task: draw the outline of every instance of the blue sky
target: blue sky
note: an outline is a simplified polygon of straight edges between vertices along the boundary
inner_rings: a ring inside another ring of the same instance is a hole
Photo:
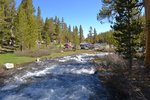
[[[86,37],[89,31],[89,27],[92,26],[94,28],[96,28],[98,34],[99,33],[104,32],[110,30],[110,24],[107,22],[103,24],[102,24],[98,21],[97,21],[96,17],[100,9],[102,4],[101,5],[101,0],[33,0],[33,5],[36,10],[39,5],[41,9],[41,15],[44,20],[47,16],[48,18],[58,16],[60,18],[62,18],[63,17],[65,21],[68,25],[75,26],[75,25],[79,26],[81,24],[84,30],[84,34]],[[21,0],[16,0],[17,8],[19,4],[20,4]]]

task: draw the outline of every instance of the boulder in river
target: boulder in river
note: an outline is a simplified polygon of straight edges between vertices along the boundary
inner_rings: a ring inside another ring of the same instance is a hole
[[[4,66],[5,69],[13,69],[14,68],[14,64],[12,63],[5,63]]]
[[[36,61],[37,63],[40,62],[40,58],[37,58]]]

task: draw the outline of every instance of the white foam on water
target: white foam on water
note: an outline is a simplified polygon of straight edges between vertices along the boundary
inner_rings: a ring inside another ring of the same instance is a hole
[[[84,56],[80,55],[76,55],[75,60],[81,62],[85,62],[83,58],[82,57]]]
[[[95,73],[95,69],[93,68],[88,69],[82,68],[81,69],[73,70],[72,73],[77,74],[94,74]]]
[[[70,60],[74,60],[78,62],[85,62],[83,58],[82,59],[82,55],[77,55],[73,56],[68,56],[58,59],[56,59],[57,61],[62,62],[66,62]]]
[[[35,76],[43,76],[50,73],[50,70],[55,69],[53,68],[57,67],[57,65],[54,65],[50,67],[47,67],[43,70],[38,71],[40,70],[32,72],[26,72],[28,73],[24,75],[20,78],[24,79]]]
[[[57,61],[61,62],[65,62],[69,59],[66,59],[70,57],[68,56],[58,59],[56,59]]]
[[[103,53],[91,54],[89,54],[85,53],[73,56],[67,56],[60,59],[57,61],[64,62],[71,60],[74,60],[78,62],[88,62],[86,61],[94,59],[95,56],[100,57],[102,57],[113,53],[104,52]]]
[[[15,88],[19,86],[18,85],[10,84],[6,85],[0,89],[3,91],[6,90],[10,90]]]
[[[114,53],[104,52],[102,53],[98,53],[95,55],[101,57],[102,56],[106,56]]]
[[[25,83],[29,80],[26,79],[31,78],[35,76],[43,76],[50,73],[50,70],[55,69],[53,68],[57,67],[57,65],[54,65],[50,67],[47,67],[43,70],[31,72],[27,71],[29,72],[26,72],[26,74],[20,75],[16,75],[9,79],[5,81],[5,87],[4,85],[1,89],[2,91],[5,90],[10,90],[18,87],[20,84]]]
[[[78,62],[85,62],[82,58],[82,56],[81,55],[78,55],[74,56],[68,56],[58,59],[57,60],[57,61],[62,62],[66,62],[72,60],[74,60]]]

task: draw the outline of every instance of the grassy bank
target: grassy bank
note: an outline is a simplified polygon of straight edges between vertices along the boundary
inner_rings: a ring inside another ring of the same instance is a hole
[[[19,64],[35,61],[36,59],[36,57],[22,56],[21,56],[14,54],[0,54],[0,65],[4,64],[5,63],[10,63]],[[77,54],[84,53],[93,53],[93,51],[89,50],[77,50],[75,51],[71,51],[57,52],[51,53],[50,55],[39,57],[42,58],[54,58],[61,57],[69,55]]]
[[[14,54],[0,54],[0,65],[4,64],[5,63],[10,63],[19,64],[33,61],[36,59],[32,57],[18,56]]]

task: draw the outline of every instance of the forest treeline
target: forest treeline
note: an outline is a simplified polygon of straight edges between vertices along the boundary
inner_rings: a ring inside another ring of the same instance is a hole
[[[68,25],[67,24],[64,20],[64,18],[60,18],[56,16],[54,18],[52,17],[48,17],[44,20],[41,15],[42,12],[39,6],[37,9],[37,12],[35,8],[34,8],[32,0],[22,0],[21,4],[16,9],[16,5],[15,0],[1,0],[0,3],[0,46],[3,47],[12,47],[19,50],[30,50],[34,49],[39,48],[40,45],[45,45],[46,47],[53,43],[54,44],[62,44],[70,42],[73,44],[77,44],[78,45],[83,42],[96,43],[102,41],[101,35],[98,35],[96,29],[91,27],[89,28],[89,32],[87,38],[84,37],[84,31],[82,25],[78,26],[74,26]]]
[[[41,16],[41,12],[40,7],[38,7],[37,12],[37,14],[35,14],[35,9],[32,3],[32,0],[22,0],[22,1],[18,8],[16,10],[15,0],[1,0],[0,3],[0,43],[1,47],[6,46],[19,46],[20,50],[33,49],[38,47],[38,45],[43,44],[45,44],[47,47],[51,42],[60,43],[71,42],[75,44],[79,44],[79,43],[83,42],[84,38],[83,33],[83,29],[81,25],[79,27],[75,26],[71,27],[71,25],[68,26],[62,17],[62,19],[60,19],[56,16],[55,18],[49,18],[47,17],[44,21],[43,18]]]
[[[68,25],[67,24],[64,20],[64,18],[60,18],[56,16],[54,18],[52,17],[47,17],[44,21],[40,14],[42,13],[39,6],[37,9],[37,12],[35,8],[34,8],[32,0],[22,0],[21,4],[16,9],[16,5],[15,0],[1,0],[0,3],[0,46],[3,47],[7,46],[11,46],[20,50],[31,50],[37,48],[41,45],[49,46],[49,45],[53,43],[58,44],[62,44],[70,42],[77,45],[83,42],[96,43],[107,43],[111,45],[112,44],[116,46],[117,46],[117,43],[115,38],[114,37],[114,29],[111,30],[106,32],[101,33],[97,33],[96,29],[92,27],[89,28],[89,32],[86,39],[85,37],[84,39],[84,31],[82,25],[78,26],[74,26]],[[139,47],[144,47],[145,45],[145,36],[143,31],[138,36],[135,41],[137,41]],[[140,17],[142,23],[145,23],[144,18],[145,17]]]

